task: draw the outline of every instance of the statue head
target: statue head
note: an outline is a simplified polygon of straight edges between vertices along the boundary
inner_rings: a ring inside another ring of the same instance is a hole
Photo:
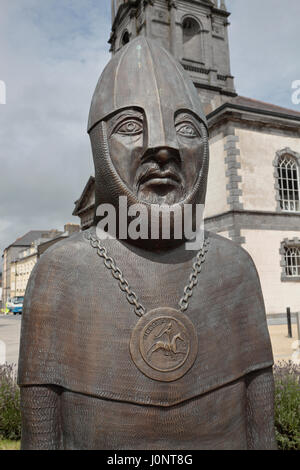
[[[113,57],[104,70],[95,90],[90,111],[88,127],[92,145],[95,168],[96,186],[96,206],[102,203],[111,203],[117,208],[119,196],[126,196],[129,204],[143,203],[148,207],[152,204],[166,205],[204,204],[208,169],[208,137],[206,119],[196,90],[192,82],[184,70],[169,53],[154,41],[141,37],[132,41]]]

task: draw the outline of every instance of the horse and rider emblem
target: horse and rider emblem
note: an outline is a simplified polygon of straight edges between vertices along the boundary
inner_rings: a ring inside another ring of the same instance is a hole
[[[183,345],[183,349],[178,346],[177,342],[186,342],[183,331],[175,332],[179,330],[178,324],[174,325],[175,322],[169,321],[165,327],[165,319],[162,319],[163,324],[163,328],[154,336],[155,340],[148,352],[147,355],[149,361],[154,353],[162,351],[165,357],[169,356],[172,361],[175,361],[177,356],[181,354],[185,355],[186,351],[185,344]]]
[[[140,347],[141,353],[146,363],[151,367],[159,371],[169,371],[174,370],[181,366],[185,361],[189,352],[189,336],[183,323],[174,318],[168,317],[161,317],[154,320],[145,326],[143,333],[140,340]]]
[[[198,351],[198,344],[196,332],[191,322],[185,315],[178,311],[167,307],[150,311],[144,316],[140,320],[133,331],[130,344],[131,357],[138,368],[149,377],[161,381],[173,381],[185,374],[190,369],[194,362]]]

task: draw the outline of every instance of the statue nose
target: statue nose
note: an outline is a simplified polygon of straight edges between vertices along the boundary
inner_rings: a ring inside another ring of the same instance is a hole
[[[171,149],[165,148],[156,149],[153,155],[155,159],[158,163],[163,165],[167,163],[171,160],[174,159],[174,153]]]

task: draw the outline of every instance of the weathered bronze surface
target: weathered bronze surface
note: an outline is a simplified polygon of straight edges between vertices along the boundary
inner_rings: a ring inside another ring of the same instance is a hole
[[[165,382],[175,381],[181,377],[191,368],[195,361],[198,350],[198,338],[194,327],[189,318],[177,310],[165,307],[153,310],[149,312],[139,320],[132,333],[130,344],[130,350],[131,356],[138,369],[147,376],[153,379]]]
[[[86,235],[80,233],[50,248],[42,257],[33,272],[27,289],[23,312],[19,368],[22,408],[22,449],[267,449],[276,448],[274,432],[272,354],[260,284],[255,266],[247,253],[229,240],[210,233],[204,234],[210,245],[185,313],[179,312],[178,302],[191,275],[197,251],[186,251],[184,240],[144,240],[138,244],[133,240],[105,240],[102,245],[117,267],[111,276],[111,261],[102,262]],[[129,206],[140,201],[149,209],[153,203],[197,204],[205,201],[208,166],[208,139],[206,123],[196,91],[183,70],[170,55],[154,42],[141,38],[133,41],[114,57],[105,70],[95,92],[91,108],[89,127],[95,166],[97,204],[111,202],[118,210],[118,196],[127,196]],[[133,290],[146,311],[139,320],[129,300]],[[119,280],[127,292],[128,298],[118,286]],[[94,238],[96,230],[94,226],[89,233]]]

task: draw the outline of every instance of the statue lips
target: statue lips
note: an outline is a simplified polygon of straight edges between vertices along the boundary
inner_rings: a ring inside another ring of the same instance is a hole
[[[139,190],[143,186],[148,184],[154,186],[158,185],[177,186],[181,185],[182,183],[181,177],[175,172],[169,169],[165,171],[160,171],[156,169],[154,170],[150,170],[145,172],[145,174],[140,177],[138,184]]]

